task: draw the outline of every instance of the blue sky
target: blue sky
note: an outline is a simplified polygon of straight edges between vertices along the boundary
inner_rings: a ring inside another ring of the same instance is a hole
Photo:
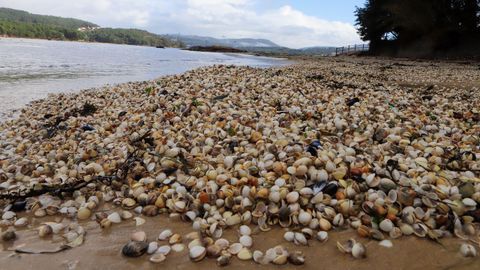
[[[258,6],[259,9],[263,9],[270,8],[276,6],[290,5],[303,12],[304,14],[321,18],[332,21],[339,21],[348,22],[354,24],[355,22],[354,12],[355,10],[355,6],[364,6],[365,0],[317,0],[300,0],[296,1],[288,0],[265,0],[263,1],[259,1]]]
[[[318,46],[342,46],[361,42],[354,25],[354,14],[355,6],[363,6],[364,1],[354,0],[329,1],[325,0],[210,0],[76,0],[72,1],[60,0],[0,0],[0,6],[25,10],[34,13],[78,18],[90,21],[105,27],[141,28],[158,34],[179,34],[200,35],[216,37],[243,38],[262,38],[269,39],[280,45],[295,48]]]

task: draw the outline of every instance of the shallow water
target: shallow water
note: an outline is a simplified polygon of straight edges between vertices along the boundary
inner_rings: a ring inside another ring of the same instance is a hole
[[[265,67],[288,64],[287,60],[236,54],[228,54],[197,52],[186,51],[177,49],[161,49],[148,47],[108,44],[21,39],[1,38],[0,46],[0,119],[8,117],[13,111],[34,100],[46,97],[48,93],[68,92],[110,84],[114,84],[132,81],[150,80],[160,76],[180,73],[203,66],[218,64],[248,65],[258,67]]]

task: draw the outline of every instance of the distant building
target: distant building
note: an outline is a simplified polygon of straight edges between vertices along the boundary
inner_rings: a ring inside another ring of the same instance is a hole
[[[81,27],[77,29],[78,31],[82,32],[95,30],[101,28],[99,27],[92,27],[88,26],[86,27]]]

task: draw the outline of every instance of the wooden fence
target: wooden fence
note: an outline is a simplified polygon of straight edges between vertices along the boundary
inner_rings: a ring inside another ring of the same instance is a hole
[[[359,44],[355,45],[350,45],[341,47],[337,47],[335,51],[335,56],[347,54],[352,54],[357,52],[368,51],[369,49],[369,44]]]

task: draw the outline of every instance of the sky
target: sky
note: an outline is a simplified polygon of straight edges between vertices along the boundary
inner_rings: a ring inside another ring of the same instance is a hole
[[[90,21],[104,27],[120,27],[144,29],[154,33],[163,34],[181,34],[209,36],[219,38],[263,38],[268,39],[280,45],[295,48],[318,46],[339,46],[362,43],[354,27],[355,19],[354,14],[355,6],[363,6],[365,0],[202,0],[69,0],[0,0],[0,7],[6,7],[24,10],[32,13],[76,18]]]

